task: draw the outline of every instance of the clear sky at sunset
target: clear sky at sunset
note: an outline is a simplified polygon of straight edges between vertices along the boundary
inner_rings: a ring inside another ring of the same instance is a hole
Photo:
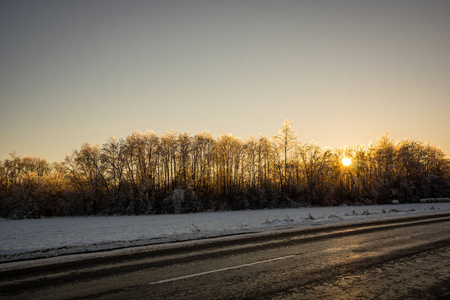
[[[416,139],[439,146],[450,156],[450,1],[338,1],[244,1],[99,1],[44,1],[0,0],[0,159],[7,159],[10,152],[15,151],[20,155],[40,156],[50,161],[60,161],[85,141],[102,144],[111,136],[125,137],[135,131],[152,130],[160,135],[170,130],[195,133],[208,129],[217,138],[223,130],[246,140],[251,134],[276,135],[285,118],[294,120],[293,127],[303,142],[317,141],[327,146],[368,144],[388,129],[394,139]]]

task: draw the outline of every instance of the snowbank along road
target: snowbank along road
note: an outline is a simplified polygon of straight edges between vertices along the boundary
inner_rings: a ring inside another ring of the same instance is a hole
[[[450,297],[450,213],[379,221],[368,223],[304,229],[293,229],[192,242],[150,246],[116,254],[107,253],[82,259],[78,257],[58,263],[44,259],[21,265],[17,263],[9,268],[4,263],[0,272],[0,299],[166,299],[299,299],[332,298],[353,299],[361,297],[375,299],[393,299],[398,298],[419,299],[439,297]]]
[[[411,203],[413,204],[389,205],[318,207],[308,207],[293,209],[280,209],[214,212],[204,213],[172,215],[114,216],[104,217],[100,216],[51,218],[20,220],[12,220],[0,219],[0,263],[73,254],[108,250],[163,243],[198,239],[292,228],[302,228],[336,224],[353,223],[389,219],[399,217],[435,214],[439,212],[450,212],[450,203]]]

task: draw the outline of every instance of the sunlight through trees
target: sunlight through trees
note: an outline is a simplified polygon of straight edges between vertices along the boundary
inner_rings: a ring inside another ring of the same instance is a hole
[[[67,215],[184,213],[217,210],[258,209],[310,205],[375,204],[397,199],[401,202],[417,202],[421,198],[450,196],[450,162],[439,148],[422,142],[407,140],[399,141],[391,140],[387,134],[380,137],[377,142],[368,146],[357,145],[350,147],[329,149],[313,143],[301,143],[292,127],[292,122],[287,120],[283,124],[279,135],[271,138],[263,136],[252,136],[245,142],[230,134],[223,134],[216,139],[208,132],[201,132],[193,136],[172,131],[160,136],[151,131],[135,132],[123,139],[110,138],[103,146],[86,143],[65,158],[64,162],[51,164],[40,158],[22,157],[13,152],[9,159],[0,161],[0,205],[1,217],[20,218]]]

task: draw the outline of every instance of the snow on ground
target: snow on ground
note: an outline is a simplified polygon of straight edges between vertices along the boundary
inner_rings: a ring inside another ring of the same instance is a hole
[[[0,219],[0,263],[28,259],[58,256],[66,254],[82,253],[105,250],[170,242],[222,236],[234,234],[266,231],[290,228],[304,228],[317,225],[351,223],[392,218],[450,212],[450,203],[425,203],[417,204],[362,206],[315,207],[292,209],[282,209],[216,212],[191,214],[169,215],[90,217],[74,217],[50,218],[27,220],[12,220]]]

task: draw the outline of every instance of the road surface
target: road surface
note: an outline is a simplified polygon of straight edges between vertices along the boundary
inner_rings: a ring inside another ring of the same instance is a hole
[[[30,265],[11,268],[6,264],[0,265],[0,299],[237,299],[359,299],[363,298],[378,299],[421,299],[450,298],[450,214],[437,215],[330,228],[298,229],[221,239],[212,239],[194,243],[185,243],[156,246],[117,255],[98,255],[92,258],[49,264],[42,260]]]

